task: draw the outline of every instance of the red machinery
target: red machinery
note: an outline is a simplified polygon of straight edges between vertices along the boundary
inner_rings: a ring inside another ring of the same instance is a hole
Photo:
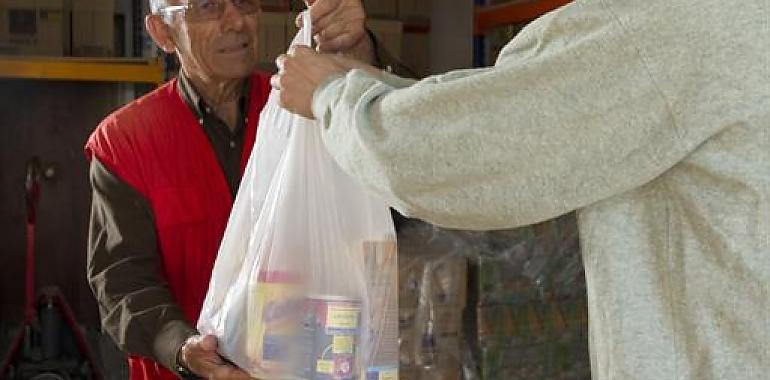
[[[10,347],[0,366],[0,379],[16,380],[21,379],[44,380],[102,380],[103,377],[83,334],[75,319],[71,309],[60,291],[54,287],[42,289],[39,295],[35,296],[35,225],[37,218],[37,204],[40,196],[41,180],[43,176],[40,160],[36,156],[27,163],[25,191],[27,213],[26,224],[26,263],[24,319],[19,332]]]

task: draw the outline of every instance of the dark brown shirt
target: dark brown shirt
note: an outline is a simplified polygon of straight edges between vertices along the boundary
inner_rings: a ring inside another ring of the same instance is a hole
[[[99,304],[103,328],[125,352],[151,358],[175,371],[178,350],[186,339],[197,332],[185,319],[181,310],[160,274],[154,218],[151,207],[145,198],[129,185],[104,167],[98,160],[94,158],[90,167],[90,181],[93,188],[88,250],[88,280]],[[179,74],[179,94],[197,117],[207,136],[232,193],[236,194],[241,179],[240,162],[243,147],[245,114],[248,103],[248,82],[244,86],[240,102],[240,109],[237,127],[231,131],[224,122],[212,113],[187,78]],[[379,66],[402,75],[413,76],[411,71],[396,60],[373,39],[375,46],[375,56]]]
[[[103,327],[126,352],[152,358],[170,369],[175,369],[177,351],[183,342],[197,331],[186,320],[160,274],[154,219],[149,203],[141,194],[94,159],[90,167],[90,178],[93,192],[89,234],[88,279],[100,306]],[[236,194],[241,178],[240,167],[243,144],[249,84],[245,83],[239,103],[239,115],[236,127],[232,130],[212,112],[185,76],[179,74],[179,94],[197,118],[209,141],[233,196]]]

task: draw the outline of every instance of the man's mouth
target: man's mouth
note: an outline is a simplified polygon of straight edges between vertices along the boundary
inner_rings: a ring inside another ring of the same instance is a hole
[[[223,48],[219,49],[219,52],[227,54],[240,52],[244,50],[249,46],[249,42],[242,42],[244,43],[229,45]]]

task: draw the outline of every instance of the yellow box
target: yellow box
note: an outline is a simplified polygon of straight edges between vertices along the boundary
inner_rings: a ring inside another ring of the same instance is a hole
[[[248,302],[246,351],[254,366],[264,371],[269,372],[280,369],[286,364],[286,358],[277,358],[270,356],[272,351],[265,345],[282,344],[280,340],[296,335],[300,322],[302,300],[298,283],[282,272],[269,272],[260,274],[259,279],[250,284]]]

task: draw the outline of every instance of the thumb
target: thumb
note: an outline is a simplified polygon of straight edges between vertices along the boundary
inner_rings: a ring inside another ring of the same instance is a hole
[[[201,339],[200,344],[201,349],[205,350],[206,351],[211,351],[216,352],[218,348],[218,344],[216,336],[212,335],[206,335]]]

